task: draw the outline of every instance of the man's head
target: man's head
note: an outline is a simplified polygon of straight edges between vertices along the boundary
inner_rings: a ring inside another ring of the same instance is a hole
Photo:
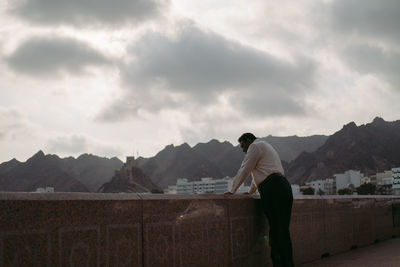
[[[250,145],[256,138],[252,133],[244,133],[239,137],[238,142],[239,142],[242,149],[244,153],[247,153],[247,151]]]

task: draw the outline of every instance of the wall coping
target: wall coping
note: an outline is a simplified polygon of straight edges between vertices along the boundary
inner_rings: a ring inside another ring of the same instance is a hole
[[[166,194],[149,194],[127,193],[88,193],[66,192],[43,193],[25,192],[0,192],[0,200],[28,200],[33,201],[38,200],[42,201],[44,200],[48,201],[55,200],[53,201],[62,200],[89,200],[87,201],[96,200],[196,200],[233,199],[259,199],[259,195],[249,195],[237,194],[228,196],[212,194],[186,195]],[[302,195],[293,197],[296,200],[302,200],[345,199],[400,199],[400,196],[392,195],[340,195],[306,196]]]

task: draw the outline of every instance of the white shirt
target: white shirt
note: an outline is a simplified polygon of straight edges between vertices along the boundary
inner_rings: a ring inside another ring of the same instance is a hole
[[[274,173],[278,173],[284,176],[284,171],[278,154],[274,148],[268,143],[262,140],[256,139],[248,148],[248,150],[242,162],[241,166],[233,180],[232,188],[230,192],[235,193],[240,186],[249,176],[251,173],[252,179],[252,183],[248,193],[253,193],[257,190],[257,186],[262,182],[270,175]]]

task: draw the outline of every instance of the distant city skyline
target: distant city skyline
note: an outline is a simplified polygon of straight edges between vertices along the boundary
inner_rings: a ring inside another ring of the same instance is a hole
[[[388,0],[378,1],[333,0],[279,1],[246,1],[118,0],[114,1],[98,0],[93,6],[86,1],[39,0],[13,1],[0,1],[0,163],[15,158],[23,162],[39,150],[64,157],[90,153],[101,156],[124,158],[129,155],[150,157],[170,144],[179,145],[185,142],[191,145],[215,139],[234,143],[241,133],[250,131],[259,136],[307,136],[317,134],[330,135],[353,120],[357,125],[369,123],[377,116],[389,121],[400,120],[400,82],[397,71],[400,61],[399,29],[400,2]]]

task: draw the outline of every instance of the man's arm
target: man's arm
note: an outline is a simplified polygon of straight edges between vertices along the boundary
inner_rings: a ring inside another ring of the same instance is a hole
[[[251,194],[255,193],[258,188],[255,182],[254,178],[253,177],[252,182],[250,188],[248,192],[250,194]]]
[[[249,176],[251,172],[255,167],[259,158],[259,150],[257,146],[253,144],[251,144],[244,158],[240,168],[237,173],[233,180],[233,182],[232,189],[229,191],[234,194],[241,185]]]

